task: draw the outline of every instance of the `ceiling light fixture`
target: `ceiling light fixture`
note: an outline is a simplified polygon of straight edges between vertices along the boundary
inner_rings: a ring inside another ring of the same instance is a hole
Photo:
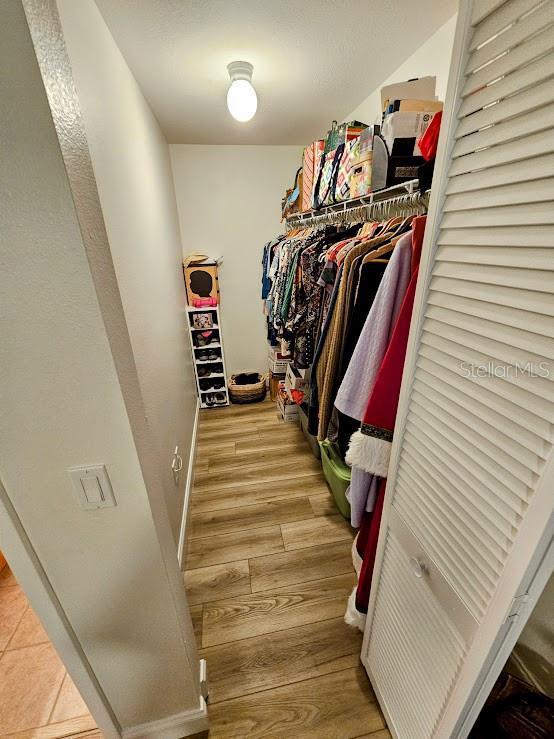
[[[255,114],[257,109],[257,97],[256,92],[251,83],[253,69],[253,65],[248,62],[240,61],[230,62],[227,67],[231,81],[227,96],[227,106],[230,113],[237,121],[244,122],[251,120]]]

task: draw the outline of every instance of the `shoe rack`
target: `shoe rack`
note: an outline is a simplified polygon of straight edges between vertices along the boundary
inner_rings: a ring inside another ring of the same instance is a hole
[[[224,352],[219,310],[219,306],[193,307],[188,306],[187,310],[188,314],[188,326],[194,365],[198,396],[200,400],[201,408],[221,407],[229,405]]]

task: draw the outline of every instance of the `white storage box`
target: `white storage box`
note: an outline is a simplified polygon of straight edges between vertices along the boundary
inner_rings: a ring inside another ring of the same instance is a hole
[[[310,368],[303,369],[294,367],[291,362],[287,366],[285,380],[285,388],[287,391],[294,390],[306,391],[308,387],[310,379]]]
[[[389,154],[392,154],[393,150],[394,140],[401,138],[415,138],[414,147],[412,155],[417,156],[421,156],[421,152],[417,143],[425,131],[434,115],[433,111],[400,111],[389,114],[385,117],[381,128],[381,137],[385,140]]]
[[[282,419],[287,422],[293,422],[298,423],[299,419],[299,407],[290,399],[285,390],[284,386],[284,382],[280,382],[277,397],[277,408]]]
[[[268,357],[269,361],[268,363],[269,371],[275,374],[285,374],[288,366],[292,360],[292,356],[286,356],[279,352],[279,348],[268,344]]]

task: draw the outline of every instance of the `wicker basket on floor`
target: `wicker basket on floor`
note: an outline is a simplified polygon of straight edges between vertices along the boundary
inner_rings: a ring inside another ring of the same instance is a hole
[[[251,373],[241,373],[232,375],[228,383],[229,396],[232,403],[244,404],[263,401],[266,396],[266,386],[267,378],[265,374]],[[254,382],[250,380],[257,378]]]

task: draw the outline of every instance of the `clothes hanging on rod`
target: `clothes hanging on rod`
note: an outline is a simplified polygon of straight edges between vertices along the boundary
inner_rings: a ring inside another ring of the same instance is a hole
[[[369,395],[359,430],[353,434],[345,459],[351,465],[353,474],[349,494],[354,525],[361,526],[353,547],[353,558],[358,564],[359,580],[350,597],[345,618],[347,622],[362,629],[365,623],[378,536],[386,488],[386,480],[401,383],[419,267],[426,217],[415,218],[412,234],[410,256],[411,275],[384,355],[370,388]]]
[[[424,201],[414,198],[414,208],[410,211],[404,200],[401,211],[379,205],[384,220],[318,225],[294,229],[264,247],[264,286],[267,274],[268,335],[290,353],[295,365],[312,367],[310,385],[304,396],[310,431],[324,443],[334,442],[351,468],[351,483],[347,493],[353,526],[360,529],[353,548],[353,559],[360,581],[350,597],[345,619],[362,628],[367,607],[381,513],[386,490],[387,450],[391,442],[425,225]]]

